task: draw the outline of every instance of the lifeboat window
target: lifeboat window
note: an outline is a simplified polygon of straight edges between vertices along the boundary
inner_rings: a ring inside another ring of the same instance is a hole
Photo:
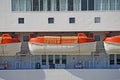
[[[66,64],[66,55],[62,55],[62,64]]]
[[[55,55],[55,64],[60,64],[60,56],[59,55]]]
[[[120,66],[120,54],[118,55],[117,56],[117,64],[119,64]]]
[[[46,65],[46,55],[42,55],[42,65]]]
[[[114,63],[114,54],[112,54],[109,56],[110,64],[111,65],[115,64]]]

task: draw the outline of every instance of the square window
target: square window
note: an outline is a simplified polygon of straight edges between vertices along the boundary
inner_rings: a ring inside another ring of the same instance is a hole
[[[94,23],[95,22],[96,23],[100,23],[100,17],[95,17]]]
[[[73,17],[74,18],[69,18],[69,23],[75,23],[75,18]]]
[[[54,23],[54,18],[48,18],[48,23]]]
[[[24,24],[24,18],[18,18],[18,23],[20,24]]]

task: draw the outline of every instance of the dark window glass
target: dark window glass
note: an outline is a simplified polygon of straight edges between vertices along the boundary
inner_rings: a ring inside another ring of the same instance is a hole
[[[112,65],[114,64],[114,54],[110,54],[109,58],[110,62],[109,61],[110,65]]]
[[[54,23],[54,18],[48,18],[48,23]]]
[[[40,0],[40,11],[43,11],[43,0]]]
[[[60,11],[60,1],[58,0],[56,0],[56,11]]]
[[[69,18],[69,23],[75,23],[75,18],[73,17],[74,18]]]
[[[42,55],[42,65],[46,65],[46,55]]]
[[[47,10],[50,11],[51,11],[51,0],[47,0]]]
[[[66,55],[62,55],[62,64],[66,64]]]
[[[68,0],[68,11],[73,11],[73,0]]]
[[[60,56],[59,55],[55,55],[55,64],[60,64]]]
[[[94,10],[94,0],[88,0],[89,2],[88,6],[89,4],[89,10]]]
[[[117,64],[120,65],[120,55],[117,55]]]
[[[100,17],[95,17],[95,23],[100,23]]]
[[[49,60],[49,64],[53,64],[53,56],[51,55],[48,56]]]
[[[87,9],[87,0],[81,0],[81,9],[82,11],[86,11]]]
[[[33,11],[39,11],[39,1],[37,0],[33,0]]]
[[[18,18],[18,23],[20,24],[24,24],[24,18]]]

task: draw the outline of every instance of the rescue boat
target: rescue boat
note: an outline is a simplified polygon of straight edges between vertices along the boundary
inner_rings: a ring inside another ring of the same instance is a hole
[[[2,34],[2,36],[0,38],[0,55],[5,56],[12,56],[16,55],[16,53],[21,51],[21,42],[16,38],[11,38],[13,37],[9,34]]]
[[[107,53],[110,54],[116,54],[120,53],[120,35],[117,36],[107,37],[106,37],[104,41],[104,47]]]
[[[83,33],[79,33],[78,36],[43,36],[39,37],[41,36],[35,38],[31,38],[28,43],[30,52],[32,53],[30,54],[37,55],[42,55],[46,54],[48,55],[52,54],[59,55],[57,54],[62,55],[87,55],[92,53],[90,52],[96,51],[96,43],[93,39],[93,38],[88,37]]]

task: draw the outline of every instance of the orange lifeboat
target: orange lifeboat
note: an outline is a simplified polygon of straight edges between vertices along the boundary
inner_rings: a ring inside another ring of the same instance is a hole
[[[81,53],[87,54],[86,55],[91,53],[92,52],[96,51],[96,43],[93,38],[94,37],[87,37],[85,33],[78,33],[78,42],[80,45],[80,49],[79,49]]]
[[[94,39],[90,37],[88,37],[83,33],[78,33],[78,39],[79,43],[83,43],[94,42]]]
[[[37,55],[45,55],[43,54],[51,55],[49,54],[54,55],[52,54],[57,55],[59,54],[64,55],[80,55],[80,54],[80,53],[84,53],[85,54],[81,54],[82,55],[90,55],[90,53],[96,50],[96,42],[94,42],[93,38],[89,38],[83,33],[79,33],[78,36],[44,36],[33,38],[30,39],[28,43],[30,52],[32,53],[30,54]]]
[[[116,54],[120,53],[120,35],[117,36],[107,37],[106,37],[104,41],[104,45],[105,49],[108,54]]]
[[[2,36],[0,38],[0,55],[4,55],[5,57],[5,55],[10,56],[16,55],[17,52],[20,52],[21,48],[21,42],[16,38],[11,38],[13,37],[9,34],[2,34]]]

